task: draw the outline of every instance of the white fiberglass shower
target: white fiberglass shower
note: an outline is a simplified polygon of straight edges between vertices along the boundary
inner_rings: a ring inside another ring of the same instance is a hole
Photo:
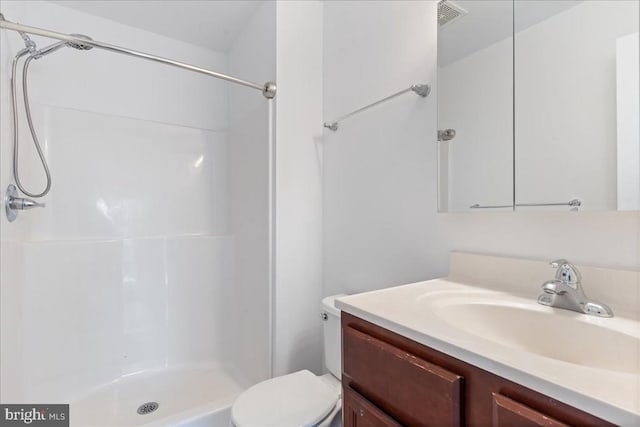
[[[1,351],[0,403],[70,403],[72,426],[225,424],[225,410],[244,388],[271,375],[271,341],[272,103],[256,90],[202,74],[96,48],[86,52],[66,48],[31,63],[28,78],[33,123],[51,171],[51,191],[39,200],[47,206],[18,212],[16,220],[0,219]],[[63,33],[84,33],[92,38],[252,81],[265,82],[275,78],[275,5],[271,2],[117,2],[90,2],[3,1],[0,10],[6,20]],[[217,19],[224,42],[205,40],[196,44],[134,26],[124,18],[143,8],[169,14],[191,3]],[[12,58],[26,45],[18,32],[0,30],[0,183],[3,199],[8,185],[13,183],[11,117],[9,79]],[[22,100],[18,97],[21,183],[39,190],[46,182],[25,121]],[[57,41],[32,34],[39,49]]]

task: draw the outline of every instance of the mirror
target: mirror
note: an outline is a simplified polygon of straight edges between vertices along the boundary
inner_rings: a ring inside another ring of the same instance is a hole
[[[515,190],[517,210],[546,209],[550,207],[527,206],[531,204],[560,203],[579,200],[582,205],[573,207],[582,211],[640,210],[640,155],[638,139],[639,119],[638,25],[639,15],[638,1],[618,0],[586,1],[548,0],[515,1],[515,64]]]
[[[469,210],[472,205],[489,206],[502,206],[496,209],[512,209],[513,194],[513,5],[511,1],[445,0],[438,3],[438,164],[439,210],[445,212]]]
[[[444,0],[439,3],[438,60],[438,166],[440,211],[499,210],[640,210],[640,175],[638,38],[639,2],[632,0],[525,0],[505,1]]]

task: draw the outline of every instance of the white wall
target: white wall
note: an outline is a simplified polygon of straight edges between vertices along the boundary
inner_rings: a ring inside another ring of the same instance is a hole
[[[616,86],[617,140],[617,208],[621,210],[640,210],[640,77],[640,45],[639,32],[618,38],[616,45]]]
[[[238,368],[251,384],[270,377],[271,367],[270,317],[271,285],[270,200],[271,195],[270,178],[272,170],[268,103],[261,94],[232,85],[229,89],[229,179],[230,187],[229,224],[236,243],[234,300],[242,304],[242,309],[232,311],[230,319],[236,330],[227,345],[234,356]],[[276,77],[276,4],[270,1],[262,4],[254,14],[228,52],[229,74],[263,83]]]
[[[321,322],[319,316],[322,291],[322,246],[321,147],[317,141],[322,133],[322,41],[323,3],[316,1],[302,2],[277,2],[277,72],[278,92],[276,100],[275,203],[275,297],[274,376],[304,368],[319,372],[322,368]]]
[[[578,263],[640,269],[640,212],[573,213],[569,212],[538,213],[534,212],[436,214],[436,151],[432,141],[436,131],[436,92],[421,104],[407,97],[355,117],[335,133],[324,132],[324,236],[325,294],[361,291],[447,275],[447,252],[454,249],[483,253],[549,260],[562,256]],[[395,2],[326,2],[325,7],[324,38],[324,101],[325,118],[345,112],[392,92],[417,79],[434,82],[436,66],[436,2]]]
[[[375,1],[325,2],[324,41],[324,119],[329,120],[416,83],[429,83],[435,88],[426,99],[408,94],[344,121],[337,132],[324,131],[324,242],[325,294],[363,291],[443,275],[446,271],[447,244],[442,231],[435,221],[437,208],[436,175],[436,103],[435,70],[436,53],[435,2]]]

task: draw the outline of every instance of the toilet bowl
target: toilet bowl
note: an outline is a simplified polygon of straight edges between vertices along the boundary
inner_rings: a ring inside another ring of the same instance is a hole
[[[341,367],[341,338],[340,311],[334,305],[335,299],[346,295],[341,294],[327,297],[322,300],[322,310],[325,364],[329,373],[318,377],[306,369],[264,381],[249,388],[238,397],[231,408],[231,424],[236,427],[292,427],[313,426],[324,427],[332,425],[341,412],[342,406]]]

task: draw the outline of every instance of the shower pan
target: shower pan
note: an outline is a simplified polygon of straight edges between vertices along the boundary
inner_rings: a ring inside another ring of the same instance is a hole
[[[0,403],[70,404],[70,426],[205,425],[228,426],[228,409],[237,395],[249,386],[271,376],[271,173],[274,83],[256,83],[233,76],[275,77],[275,64],[255,64],[255,52],[275,54],[275,23],[256,28],[255,22],[275,22],[275,5],[269,2],[234,5],[212,2],[208,7],[223,7],[243,18],[234,20],[236,38],[220,51],[152,33],[51,2],[3,1],[0,19],[0,92],[12,95],[0,98],[0,187],[16,186],[1,197],[17,216],[0,218],[0,340]],[[47,207],[21,211],[38,203]],[[69,29],[89,35],[67,34]]]

